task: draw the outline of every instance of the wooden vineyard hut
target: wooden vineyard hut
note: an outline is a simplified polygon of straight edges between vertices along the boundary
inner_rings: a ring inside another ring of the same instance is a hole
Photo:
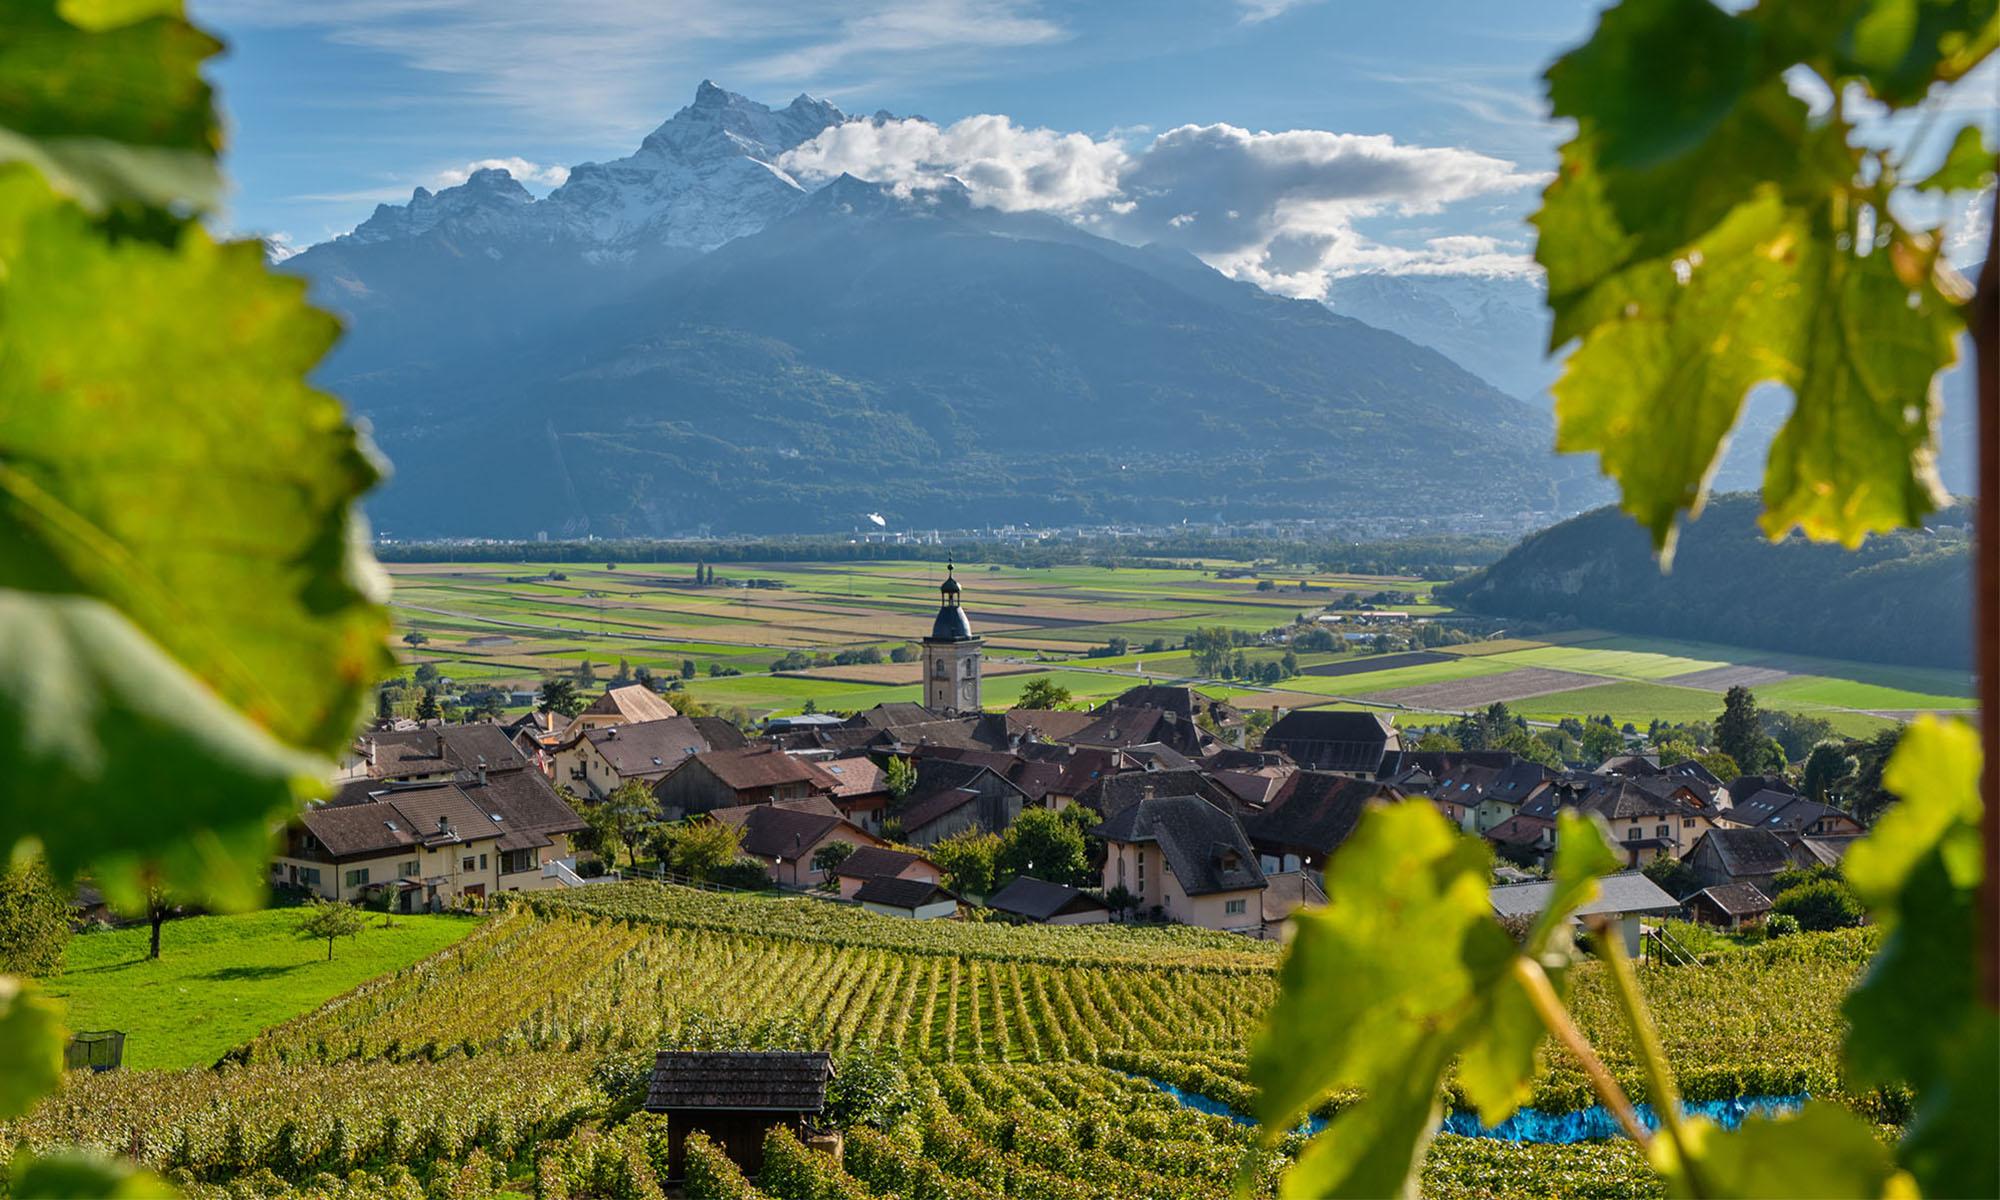
[[[694,1131],[705,1133],[748,1177],[761,1171],[764,1138],[771,1127],[784,1124],[804,1139],[809,1121],[823,1111],[827,1085],[834,1073],[828,1052],[733,1051],[725,1052],[665,1051],[658,1053],[644,1108],[669,1116],[669,1179],[684,1178],[686,1138]]]

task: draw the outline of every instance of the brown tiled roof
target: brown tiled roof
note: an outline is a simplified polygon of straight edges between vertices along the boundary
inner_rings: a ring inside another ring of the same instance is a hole
[[[1095,714],[1087,711],[1045,710],[1016,708],[1005,712],[1004,717],[1009,733],[1025,737],[1032,733],[1046,741],[1063,742],[1070,740],[1076,733],[1092,724],[1097,718]]]
[[[929,862],[918,855],[876,846],[860,846],[834,872],[837,876],[866,879],[878,876],[894,877],[913,864]]]
[[[1773,903],[1755,884],[1740,882],[1709,887],[1687,898],[1685,903],[1691,904],[1705,898],[1721,912],[1737,917],[1769,911]]]
[[[1127,843],[1150,842],[1157,844],[1183,891],[1190,896],[1266,887],[1265,878],[1251,845],[1233,816],[1196,797],[1183,795],[1142,801],[1130,806],[1092,831],[1107,841]]]
[[[616,687],[610,687],[583,710],[583,714],[597,716],[618,716],[625,722],[634,723],[679,717],[678,709],[641,683]]]
[[[724,748],[711,745],[701,727],[687,717],[673,717],[631,723],[586,731],[584,737],[623,779],[650,779],[660,777],[690,756]]]
[[[906,835],[914,833],[936,820],[979,798],[979,792],[966,788],[948,788],[916,800],[899,815]]]
[[[835,1073],[828,1052],[733,1051],[729,1052],[660,1051],[648,1087],[646,1108],[655,1111],[707,1110],[817,1113],[824,1107],[826,1086]]]
[[[1251,815],[1243,823],[1254,844],[1307,847],[1325,856],[1340,846],[1353,831],[1367,805],[1374,800],[1395,801],[1401,793],[1383,783],[1312,771],[1300,771],[1289,778],[1264,812]]]
[[[822,761],[815,765],[835,779],[834,796],[845,798],[870,795],[886,791],[886,772],[873,759],[863,755]]]
[[[741,848],[745,853],[762,858],[795,858],[830,834],[837,834],[855,843],[869,836],[837,814],[831,816],[777,805],[764,805],[749,813],[742,826]]]
[[[1108,910],[1104,902],[1076,888],[1024,876],[1019,876],[988,898],[986,907],[1037,921],[1046,921],[1058,915]]]
[[[955,895],[932,881],[920,879],[903,879],[884,876],[874,876],[865,880],[855,893],[854,900],[897,908],[912,909],[937,901],[958,899]]]
[[[727,786],[739,791],[803,782],[829,792],[836,788],[836,780],[809,762],[768,746],[751,746],[737,750],[708,752],[697,756],[698,761]]]

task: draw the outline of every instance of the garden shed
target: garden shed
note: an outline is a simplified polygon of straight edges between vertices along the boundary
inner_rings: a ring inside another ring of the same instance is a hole
[[[753,1177],[761,1170],[765,1135],[773,1126],[785,1125],[805,1139],[810,1121],[824,1109],[827,1086],[835,1073],[828,1052],[764,1051],[660,1051],[649,1083],[645,1109],[669,1115],[669,1179],[684,1178],[686,1138],[694,1131],[705,1133],[745,1174]]]

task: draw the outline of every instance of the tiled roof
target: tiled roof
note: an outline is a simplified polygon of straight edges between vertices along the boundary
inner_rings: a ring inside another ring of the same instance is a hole
[[[389,779],[439,774],[457,770],[475,770],[482,762],[490,769],[508,769],[529,765],[505,729],[493,724],[479,723],[367,734],[356,739],[355,748],[369,765],[369,773],[376,778]]]
[[[796,858],[813,847],[824,837],[837,832],[846,833],[857,841],[867,836],[837,815],[830,816],[776,805],[760,806],[749,814],[742,827],[741,849],[748,854],[765,858]]]
[[[1695,848],[1705,841],[1717,855],[1726,873],[1734,879],[1751,876],[1773,875],[1793,865],[1784,840],[1775,832],[1764,829],[1740,829],[1718,828],[1704,833]]]
[[[1032,733],[1044,740],[1054,742],[1070,741],[1075,733],[1087,727],[1096,720],[1095,714],[1086,711],[1038,710],[1016,708],[1003,714],[1009,732],[1025,737]]]
[[[767,746],[752,746],[737,750],[707,752],[697,756],[698,761],[727,786],[738,791],[777,786],[792,783],[805,783],[831,792],[835,785],[834,779],[807,761]]]
[[[701,728],[688,718],[678,716],[589,730],[583,736],[621,777],[627,779],[650,779],[662,776],[688,757],[718,749],[710,744]]]
[[[915,800],[899,816],[907,837],[935,821],[978,799],[979,792],[966,788],[947,788]]]
[[[1369,802],[1380,799],[1392,801],[1401,797],[1397,791],[1381,783],[1319,772],[1301,771],[1292,776],[1265,810],[1244,820],[1245,831],[1255,844],[1308,847],[1325,856],[1341,845],[1352,832]]]
[[[1688,898],[1688,903],[1703,899],[1707,900],[1723,913],[1739,917],[1769,911],[1772,906],[1772,900],[1753,884],[1742,882],[1714,886],[1703,890]]]
[[[584,715],[601,716],[616,716],[628,723],[634,723],[672,718],[679,715],[678,710],[645,685],[632,684],[618,687],[610,687],[583,710]]]
[[[1056,916],[1079,912],[1109,910],[1104,902],[1076,888],[1025,876],[1019,876],[987,899],[987,907],[1038,921],[1046,921]]]
[[[874,846],[859,846],[834,872],[837,876],[866,879],[877,876],[894,877],[915,863],[929,863],[919,855]]]
[[[1358,710],[1307,709],[1294,711],[1275,722],[1263,737],[1264,748],[1283,750],[1305,767],[1324,770],[1376,773],[1386,753],[1397,748],[1399,741],[1391,719],[1387,715]]]
[[[816,765],[835,780],[834,795],[844,798],[862,796],[883,792],[887,787],[885,770],[872,759],[863,754],[839,759],[819,761]]]
[[[1640,872],[1624,872],[1600,878],[1598,896],[1577,909],[1575,916],[1662,913],[1678,910],[1679,903]],[[1530,916],[1539,914],[1546,908],[1556,885],[1552,880],[1492,887],[1489,894],[1492,906],[1500,916]]]
[[[1264,888],[1265,881],[1255,853],[1235,818],[1197,797],[1184,795],[1140,801],[1103,823],[1093,832],[1109,841],[1129,843],[1150,842],[1157,844],[1185,894],[1192,896],[1227,891]]]
[[[817,1113],[824,1107],[826,1086],[835,1073],[828,1052],[729,1051],[723,1052],[660,1051],[649,1084],[645,1108],[656,1111],[700,1110]]]
[[[865,880],[855,893],[854,900],[911,910],[933,902],[957,899],[952,893],[931,881],[919,879],[902,879],[884,876],[874,876]]]
[[[1115,817],[1126,809],[1146,799],[1171,796],[1205,796],[1210,802],[1226,805],[1230,802],[1228,793],[1198,769],[1182,770],[1131,771],[1103,777],[1076,794],[1076,800],[1107,818]]]

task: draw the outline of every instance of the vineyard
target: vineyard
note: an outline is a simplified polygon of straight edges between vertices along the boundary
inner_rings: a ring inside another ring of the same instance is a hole
[[[693,1149],[686,1195],[799,1197],[1226,1196],[1251,1144],[1245,1051],[1274,992],[1275,953],[1266,945],[1189,932],[902,922],[812,900],[775,902],[633,883],[508,907],[447,951],[349,992],[234,1049],[212,1071],[81,1073],[31,1116],[0,1130],[0,1154],[74,1144],[133,1157],[199,1197],[652,1197],[660,1194],[662,1119],[637,1112],[616,1068],[646,1063],[656,1045],[693,1045],[716,1030],[779,1030],[794,1041],[890,1063],[909,1099],[896,1119],[847,1128],[844,1165],[796,1143],[772,1146],[756,1191]],[[1693,1098],[1799,1091],[1838,1096],[1839,1001],[1874,943],[1869,932],[1781,940],[1704,968],[1647,972],[1669,1052]],[[1652,1195],[1660,1186],[1626,1143],[1542,1146],[1443,1136],[1426,1169],[1425,1194],[1441,1197]],[[1595,969],[1586,964],[1575,983],[1578,1018],[1628,1088],[1645,1093]],[[1592,1102],[1576,1068],[1553,1053],[1541,1069],[1534,1104],[1556,1112]],[[1253,1169],[1257,1194],[1270,1194],[1296,1136]],[[1166,1087],[1213,1100],[1213,1114],[1184,1105]],[[1893,1101],[1851,1101],[1895,1118]]]

